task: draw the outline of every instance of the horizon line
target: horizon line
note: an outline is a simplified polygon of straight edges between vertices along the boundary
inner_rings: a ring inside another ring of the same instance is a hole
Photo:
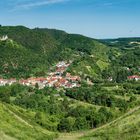
[[[30,29],[34,29],[38,28],[39,29],[43,29],[56,30],[64,32],[68,34],[72,34],[79,35],[90,38],[100,40],[116,39],[124,38],[128,39],[126,38],[140,38],[140,36],[128,36],[130,35],[126,36],[121,36],[111,37],[107,37],[99,38],[90,36],[80,33],[66,31],[65,29],[52,28],[46,27],[41,27],[35,26],[37,27],[33,26],[35,27],[31,27],[24,25],[19,25],[21,24],[15,25],[4,25],[0,24],[0,27],[8,27],[6,26],[13,27],[18,27],[19,26],[24,27]]]

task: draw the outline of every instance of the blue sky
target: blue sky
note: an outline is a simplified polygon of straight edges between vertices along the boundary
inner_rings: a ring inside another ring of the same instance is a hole
[[[140,0],[0,0],[0,24],[5,25],[23,25],[32,28],[37,27],[61,29],[66,31],[69,33],[73,33],[82,34],[90,37],[97,38],[106,38],[129,37],[140,37]]]

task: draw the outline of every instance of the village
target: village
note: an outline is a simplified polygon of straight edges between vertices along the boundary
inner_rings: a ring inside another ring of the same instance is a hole
[[[54,66],[53,71],[48,72],[46,77],[31,77],[27,79],[22,79],[18,80],[14,78],[8,79],[6,79],[0,78],[0,86],[4,86],[9,85],[9,86],[16,83],[26,86],[28,86],[33,87],[33,88],[37,86],[40,89],[42,89],[46,87],[64,88],[69,88],[80,87],[81,77],[77,76],[72,76],[71,73],[66,72],[69,66],[71,65],[72,61],[60,61]],[[140,76],[136,75],[131,75],[133,76],[128,76],[127,78],[130,82],[130,80],[134,80],[136,81],[140,80]],[[111,76],[110,78],[109,76],[108,81],[112,82],[113,80]],[[89,83],[88,80],[87,82]]]
[[[65,73],[68,67],[69,67],[72,62],[72,61],[67,62],[65,61],[61,61],[56,64],[54,69],[55,69],[53,73],[52,71],[47,74],[49,76],[45,77],[32,77],[27,79],[23,79],[17,80],[13,78],[11,79],[5,79],[1,78],[0,81],[0,86],[11,85],[15,83],[18,83],[22,85],[34,87],[37,85],[39,89],[42,89],[46,87],[50,87],[61,88],[61,87],[65,88],[69,88],[80,87],[80,83],[81,79],[79,76],[73,76],[69,73],[66,73],[64,76],[64,71]]]

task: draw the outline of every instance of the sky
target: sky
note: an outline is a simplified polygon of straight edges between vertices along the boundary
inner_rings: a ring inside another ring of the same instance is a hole
[[[41,28],[50,28],[63,30],[69,33],[73,33],[80,34],[90,37],[95,38],[107,38],[130,37],[140,37],[140,0],[0,0],[0,24],[4,26],[7,25],[13,25],[11,26],[21,25],[26,26],[30,28],[40,27]]]

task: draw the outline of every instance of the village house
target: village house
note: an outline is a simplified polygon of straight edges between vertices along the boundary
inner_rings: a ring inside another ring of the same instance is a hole
[[[3,79],[0,79],[0,86],[5,86],[7,84],[7,80]]]
[[[88,77],[87,80],[86,80],[88,85],[93,85],[93,83]]]
[[[71,63],[67,63],[63,61],[61,63],[60,61],[57,65],[56,63],[56,70],[55,75],[62,75],[66,70],[70,64]]]
[[[46,84],[42,83],[37,83],[40,90],[41,89],[42,89],[46,87]]]
[[[30,82],[27,80],[22,79],[22,80],[19,81],[19,84],[26,86],[31,86]]]
[[[68,63],[67,65],[65,61],[62,61],[57,64],[56,65],[57,68],[64,67],[68,67]]]
[[[66,68],[64,67],[59,67],[61,68],[57,68],[55,74],[56,75],[61,75],[65,72]]]
[[[2,79],[1,77],[0,82],[0,86],[11,85],[17,82],[17,80],[15,79]]]
[[[65,88],[69,88],[80,87],[80,84],[76,83],[74,83],[68,82],[65,86]]]
[[[49,77],[51,78],[47,78],[47,82],[46,86],[51,87],[55,86],[54,85],[58,80],[58,78],[56,77]]]
[[[128,76],[129,81],[130,80],[134,80],[136,81],[140,80],[140,76],[136,75],[132,75],[134,76]]]
[[[50,76],[54,76],[55,74],[55,72],[51,72],[47,74]]]
[[[18,82],[17,81],[17,80],[13,78],[14,79],[11,79],[7,81],[8,83],[6,84],[11,85]]]
[[[66,88],[72,88],[72,83],[68,82],[65,87]]]
[[[63,79],[59,79],[59,82],[62,87],[65,87],[68,82],[65,78],[61,78]]]
[[[61,86],[59,82],[55,82],[57,83],[54,83],[54,87],[56,88],[60,88]]]
[[[80,81],[81,81],[81,78],[78,76],[73,76],[69,73],[66,74],[66,79],[67,79],[73,82]]]
[[[0,38],[1,41],[6,41],[8,38],[8,36],[6,35],[1,37]]]
[[[109,76],[108,81],[112,82],[114,80],[112,79],[114,78],[110,77]]]

